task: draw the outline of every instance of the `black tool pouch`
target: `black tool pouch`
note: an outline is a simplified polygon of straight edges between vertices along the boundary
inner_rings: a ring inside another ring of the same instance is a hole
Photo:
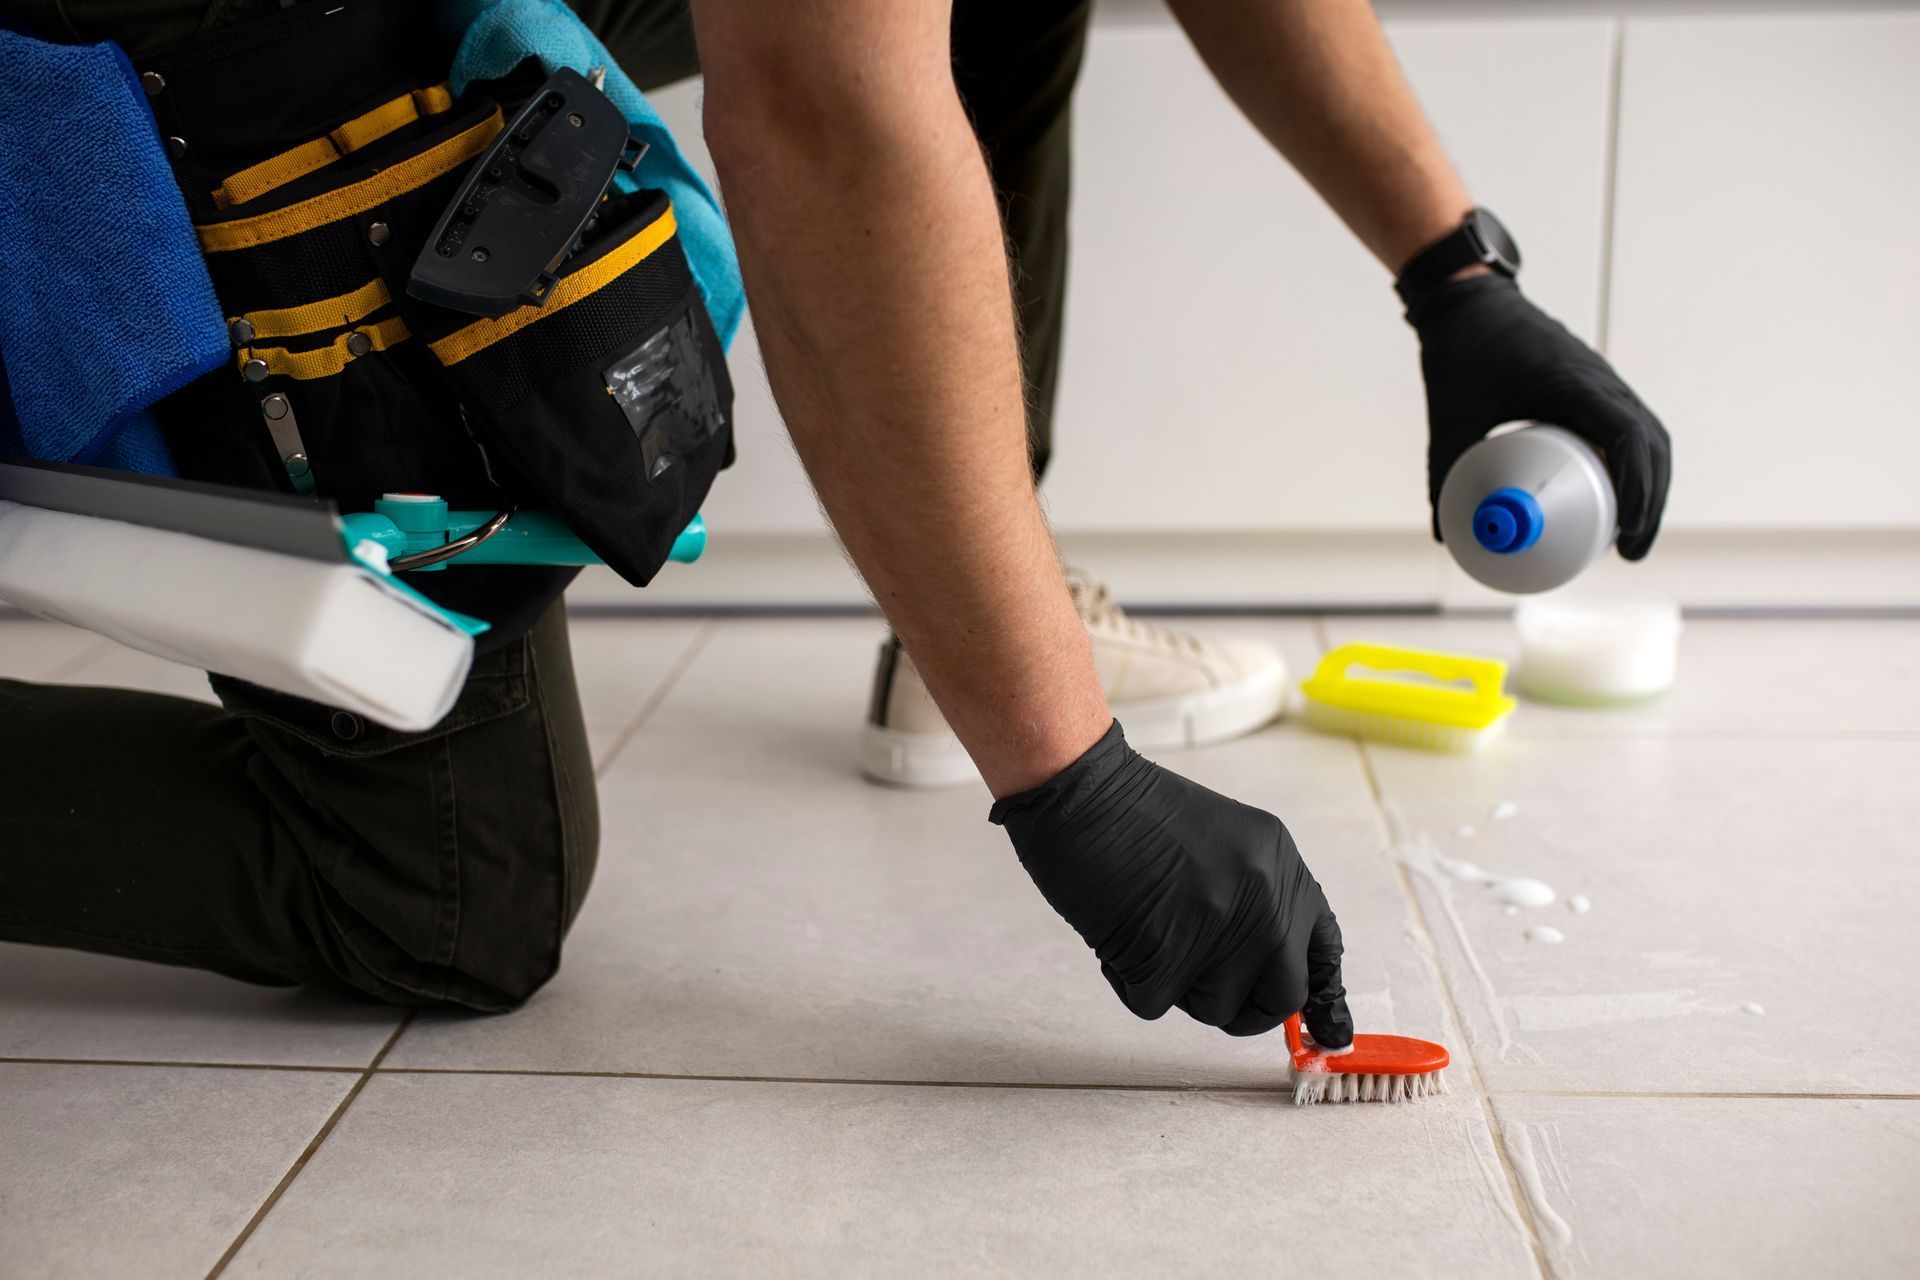
[[[495,318],[477,319],[412,299],[402,301],[402,312],[444,370],[503,481],[523,505],[555,511],[606,563],[634,585],[645,585],[664,564],[676,536],[697,513],[719,471],[732,464],[731,390],[725,356],[681,248],[670,203],[663,192],[643,190],[608,198],[541,304],[523,306]]]

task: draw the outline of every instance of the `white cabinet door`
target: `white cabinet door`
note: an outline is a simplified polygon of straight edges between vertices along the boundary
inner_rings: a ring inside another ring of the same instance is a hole
[[[1088,531],[1424,529],[1424,421],[1415,340],[1401,318],[1388,276],[1239,116],[1166,16],[1096,26],[1075,113],[1076,185],[1065,366],[1049,507],[1062,529]],[[1523,241],[1528,289],[1581,333],[1591,333],[1597,314],[1612,24],[1601,20],[1471,21],[1393,23],[1391,35],[1410,74],[1479,199],[1502,214]],[[717,485],[706,512],[716,527],[744,533],[812,532],[823,526],[775,411],[749,331],[734,349],[740,464]],[[654,96],[697,165],[710,172],[700,140],[697,81]]]
[[[1414,335],[1403,321],[1388,275],[1239,115],[1170,21],[1096,27],[1076,108],[1073,238],[1062,399],[1049,492],[1054,521],[1065,530],[1178,530],[1425,529],[1425,416]],[[1599,306],[1613,23],[1605,19],[1461,20],[1391,22],[1390,35],[1409,75],[1478,200],[1501,213],[1523,245],[1527,290],[1579,333],[1592,334]]]
[[[1668,525],[1681,528],[1920,526],[1920,13],[1634,19],[1626,25],[1611,327],[1614,358],[1674,433],[1676,469]]]

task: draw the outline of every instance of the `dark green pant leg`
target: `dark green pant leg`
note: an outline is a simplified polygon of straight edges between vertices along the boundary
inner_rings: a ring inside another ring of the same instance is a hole
[[[247,772],[255,750],[245,726],[215,706],[147,693],[0,681],[0,938],[207,968],[252,981],[295,984],[328,974],[320,958],[322,917],[305,865]]]
[[[1092,0],[955,0],[952,39],[956,84],[980,137],[1000,203],[1009,244],[1023,367],[1028,389],[1029,436],[1036,480],[1050,459],[1064,312],[1070,187],[1070,103],[1083,58]],[[698,59],[685,0],[568,0],[640,87],[649,90],[698,72]]]
[[[952,37],[956,83],[980,137],[1000,202],[1009,244],[1023,364],[1027,384],[1030,445],[1036,481],[1050,460],[1065,305],[1070,180],[1071,102],[1084,54],[1092,0],[955,0]]]
[[[558,967],[562,941],[591,882],[599,827],[591,764],[559,605],[527,635],[480,659],[453,713],[429,734],[396,734],[342,712],[229,681],[215,681],[227,708],[123,691],[0,683],[0,939],[73,947],[205,968],[262,982],[339,982],[385,1000],[496,1011],[515,1007]]]

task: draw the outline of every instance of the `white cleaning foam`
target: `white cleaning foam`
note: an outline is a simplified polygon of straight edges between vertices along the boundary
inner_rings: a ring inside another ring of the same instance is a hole
[[[1516,816],[1519,811],[1517,804],[1511,801],[1502,801],[1495,805],[1490,812],[1491,818],[1495,821],[1504,821]]]
[[[1488,881],[1492,893],[1500,901],[1523,907],[1533,907],[1549,905],[1555,900],[1556,894],[1550,886],[1539,880],[1523,877],[1493,877]]]
[[[1575,914],[1585,915],[1591,908],[1591,901],[1586,895],[1576,894],[1569,898],[1568,907]]]
[[[1497,901],[1517,907],[1533,907],[1551,904],[1556,898],[1555,890],[1543,882],[1529,877],[1507,876],[1486,871],[1473,862],[1449,857],[1436,849],[1430,849],[1429,856],[1433,866],[1454,879],[1478,882],[1488,886]]]
[[[1514,1040],[1508,1022],[1507,1008],[1481,962],[1453,902],[1450,880],[1479,878],[1485,874],[1471,864],[1444,857],[1426,832],[1411,830],[1397,806],[1389,801],[1383,807],[1391,841],[1390,852],[1402,865],[1431,885],[1457,944],[1479,986],[1498,1037],[1497,1058],[1504,1063],[1516,1052],[1538,1064],[1540,1055]]]
[[[1742,1005],[1743,1011],[1753,1015],[1765,1015],[1765,1010],[1759,1003],[1749,1001]]]
[[[1548,925],[1536,925],[1527,929],[1525,933],[1526,940],[1533,943],[1556,945],[1566,940],[1564,933],[1558,929]]]

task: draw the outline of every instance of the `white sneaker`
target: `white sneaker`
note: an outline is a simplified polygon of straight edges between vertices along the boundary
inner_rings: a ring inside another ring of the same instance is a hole
[[[1128,616],[1112,600],[1107,586],[1071,570],[1068,581],[1077,608],[1089,629],[1094,659],[1109,704],[1132,745],[1142,750],[1192,746],[1232,739],[1257,730],[1279,715],[1287,698],[1286,664],[1275,648],[1258,640],[1211,640],[1155,626]],[[957,786],[978,777],[971,759],[949,727],[899,641],[890,637],[882,646],[861,752],[863,773],[877,781],[911,787]]]

